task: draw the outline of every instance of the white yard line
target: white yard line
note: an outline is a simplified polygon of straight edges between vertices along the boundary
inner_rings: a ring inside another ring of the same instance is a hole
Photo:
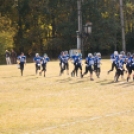
[[[42,129],[36,130],[38,131],[30,132],[29,133],[27,132],[24,134],[35,134],[45,132],[49,130],[53,130],[59,128],[69,127],[74,125],[78,123],[82,123],[85,122],[98,120],[110,117],[120,116],[121,115],[130,113],[134,111],[134,109],[132,110],[127,110],[119,112],[106,114],[101,116],[95,116],[81,120],[78,120],[71,122],[64,123],[56,126],[57,125],[54,126],[46,127]]]

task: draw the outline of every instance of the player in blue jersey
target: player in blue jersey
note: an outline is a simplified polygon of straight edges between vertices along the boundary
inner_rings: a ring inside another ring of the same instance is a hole
[[[44,72],[44,76],[45,78],[46,70],[46,66],[47,64],[50,60],[46,53],[45,53],[42,59],[41,60],[42,69],[39,73],[41,76],[42,72]]]
[[[23,76],[24,66],[25,63],[26,65],[26,57],[22,51],[21,54],[21,55],[17,57],[17,63],[19,64],[20,68],[21,76]]]
[[[108,75],[112,70],[113,72],[114,68],[116,69],[115,59],[116,61],[118,58],[118,51],[114,51],[114,54],[111,55],[110,58],[112,61],[111,69],[108,71]]]
[[[132,69],[134,72],[134,52],[132,55]],[[134,80],[134,73],[133,75],[133,82]]]
[[[125,65],[126,63],[126,58],[127,58],[125,53],[126,52],[122,51],[119,53],[122,55],[122,59],[124,63]],[[127,71],[124,66],[123,64],[123,72],[121,76],[122,79],[124,79],[124,72],[128,73],[127,72]]]
[[[127,54],[126,63],[127,73],[128,71],[127,82],[128,82],[132,73],[132,58],[133,60],[131,53],[129,51]]]
[[[40,71],[41,65],[41,60],[42,58],[38,55],[40,54],[36,53],[34,58],[33,59],[34,63],[35,61],[35,72],[37,75],[38,71],[39,69]]]
[[[81,54],[77,54],[75,57],[74,61],[75,67],[75,73],[77,77],[78,75],[78,70],[80,70],[80,78],[82,75],[82,55]]]
[[[71,61],[74,66],[74,67],[71,73],[71,76],[74,77],[76,72],[76,68],[75,59],[78,54],[77,55],[77,51],[75,54],[70,57]]]
[[[60,67],[60,71],[59,75],[60,77],[65,69],[64,62],[64,58],[63,58],[65,55],[63,51],[62,51],[58,57],[59,61],[60,61],[59,65]]]
[[[64,51],[63,61],[64,67],[63,66],[63,71],[66,70],[67,70],[67,75],[69,75],[69,65],[68,60],[69,62],[70,57],[68,53],[68,51]]]
[[[100,68],[101,62],[101,53],[97,52],[99,53],[96,53],[96,56],[94,58],[94,70],[96,74],[97,77],[99,78],[100,77],[101,67]]]
[[[60,61],[60,65],[59,63],[60,67],[60,76],[63,74],[64,70],[67,70],[67,74],[69,75],[69,63],[68,62],[70,58],[68,52],[66,51],[63,52],[62,51],[59,57],[58,57]]]
[[[114,78],[114,82],[118,82],[118,80],[121,74],[122,75],[123,75],[124,67],[123,68],[124,64],[125,61],[123,59],[123,55],[120,54],[118,59],[115,61],[116,67],[116,72]]]
[[[83,76],[87,74],[89,70],[90,74],[90,80],[93,81],[94,79],[93,78],[94,64],[94,58],[92,54],[93,53],[89,53],[87,58],[86,58],[85,62],[87,65],[85,69],[85,71],[82,76],[83,79]]]

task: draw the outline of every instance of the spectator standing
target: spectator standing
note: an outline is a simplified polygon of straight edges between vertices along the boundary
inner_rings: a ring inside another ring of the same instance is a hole
[[[11,64],[10,53],[7,49],[5,53],[6,61],[7,65],[10,65]]]
[[[17,53],[12,49],[11,54],[11,60],[12,64],[16,64]]]

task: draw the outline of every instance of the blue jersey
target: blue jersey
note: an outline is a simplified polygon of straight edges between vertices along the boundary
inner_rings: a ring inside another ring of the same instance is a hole
[[[33,59],[36,64],[40,64],[40,63],[42,59],[41,57],[34,57]]]
[[[69,55],[66,55],[62,57],[63,59],[63,63],[68,63],[69,57]]]
[[[127,65],[129,67],[133,66],[132,65],[132,59],[134,58],[131,57],[127,58],[126,66]]]
[[[18,56],[17,58],[20,62],[21,63],[25,63],[26,61],[26,56]]]
[[[122,59],[125,65],[126,62],[126,58],[128,58],[126,56],[122,56]]]
[[[117,68],[121,70],[123,70],[124,61],[121,57],[121,60],[120,58],[116,64]]]
[[[42,60],[42,64],[48,64],[46,63],[50,61],[49,57],[43,57]]]
[[[81,65],[82,61],[82,58],[79,56],[75,56],[74,61],[75,64],[77,65]]]
[[[132,67],[134,70],[134,58],[132,58]]]
[[[76,55],[74,55],[70,57],[73,59],[75,59]]]
[[[72,63],[75,63],[75,59],[76,55],[73,55],[70,57],[72,61]]]
[[[119,56],[115,56],[114,63],[117,65],[119,61]]]
[[[87,57],[86,60],[87,65],[90,66],[94,65],[94,57]]]
[[[112,54],[110,57],[110,58],[112,61],[113,62],[117,62],[119,57],[120,56],[116,55]]]
[[[96,56],[95,58],[94,56],[94,64],[98,67],[100,67],[101,62],[101,58]]]
[[[111,56],[110,54],[110,59],[114,62],[115,61],[115,57],[113,53]]]
[[[63,64],[63,56],[61,55],[59,55],[58,58],[61,64],[62,62]]]

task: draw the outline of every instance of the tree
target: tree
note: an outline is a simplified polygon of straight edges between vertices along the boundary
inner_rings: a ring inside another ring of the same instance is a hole
[[[14,47],[14,43],[13,38],[16,32],[16,30],[13,26],[12,28],[11,20],[6,16],[0,16],[0,49],[1,47],[0,52],[0,57],[3,57],[6,49],[10,50]]]

